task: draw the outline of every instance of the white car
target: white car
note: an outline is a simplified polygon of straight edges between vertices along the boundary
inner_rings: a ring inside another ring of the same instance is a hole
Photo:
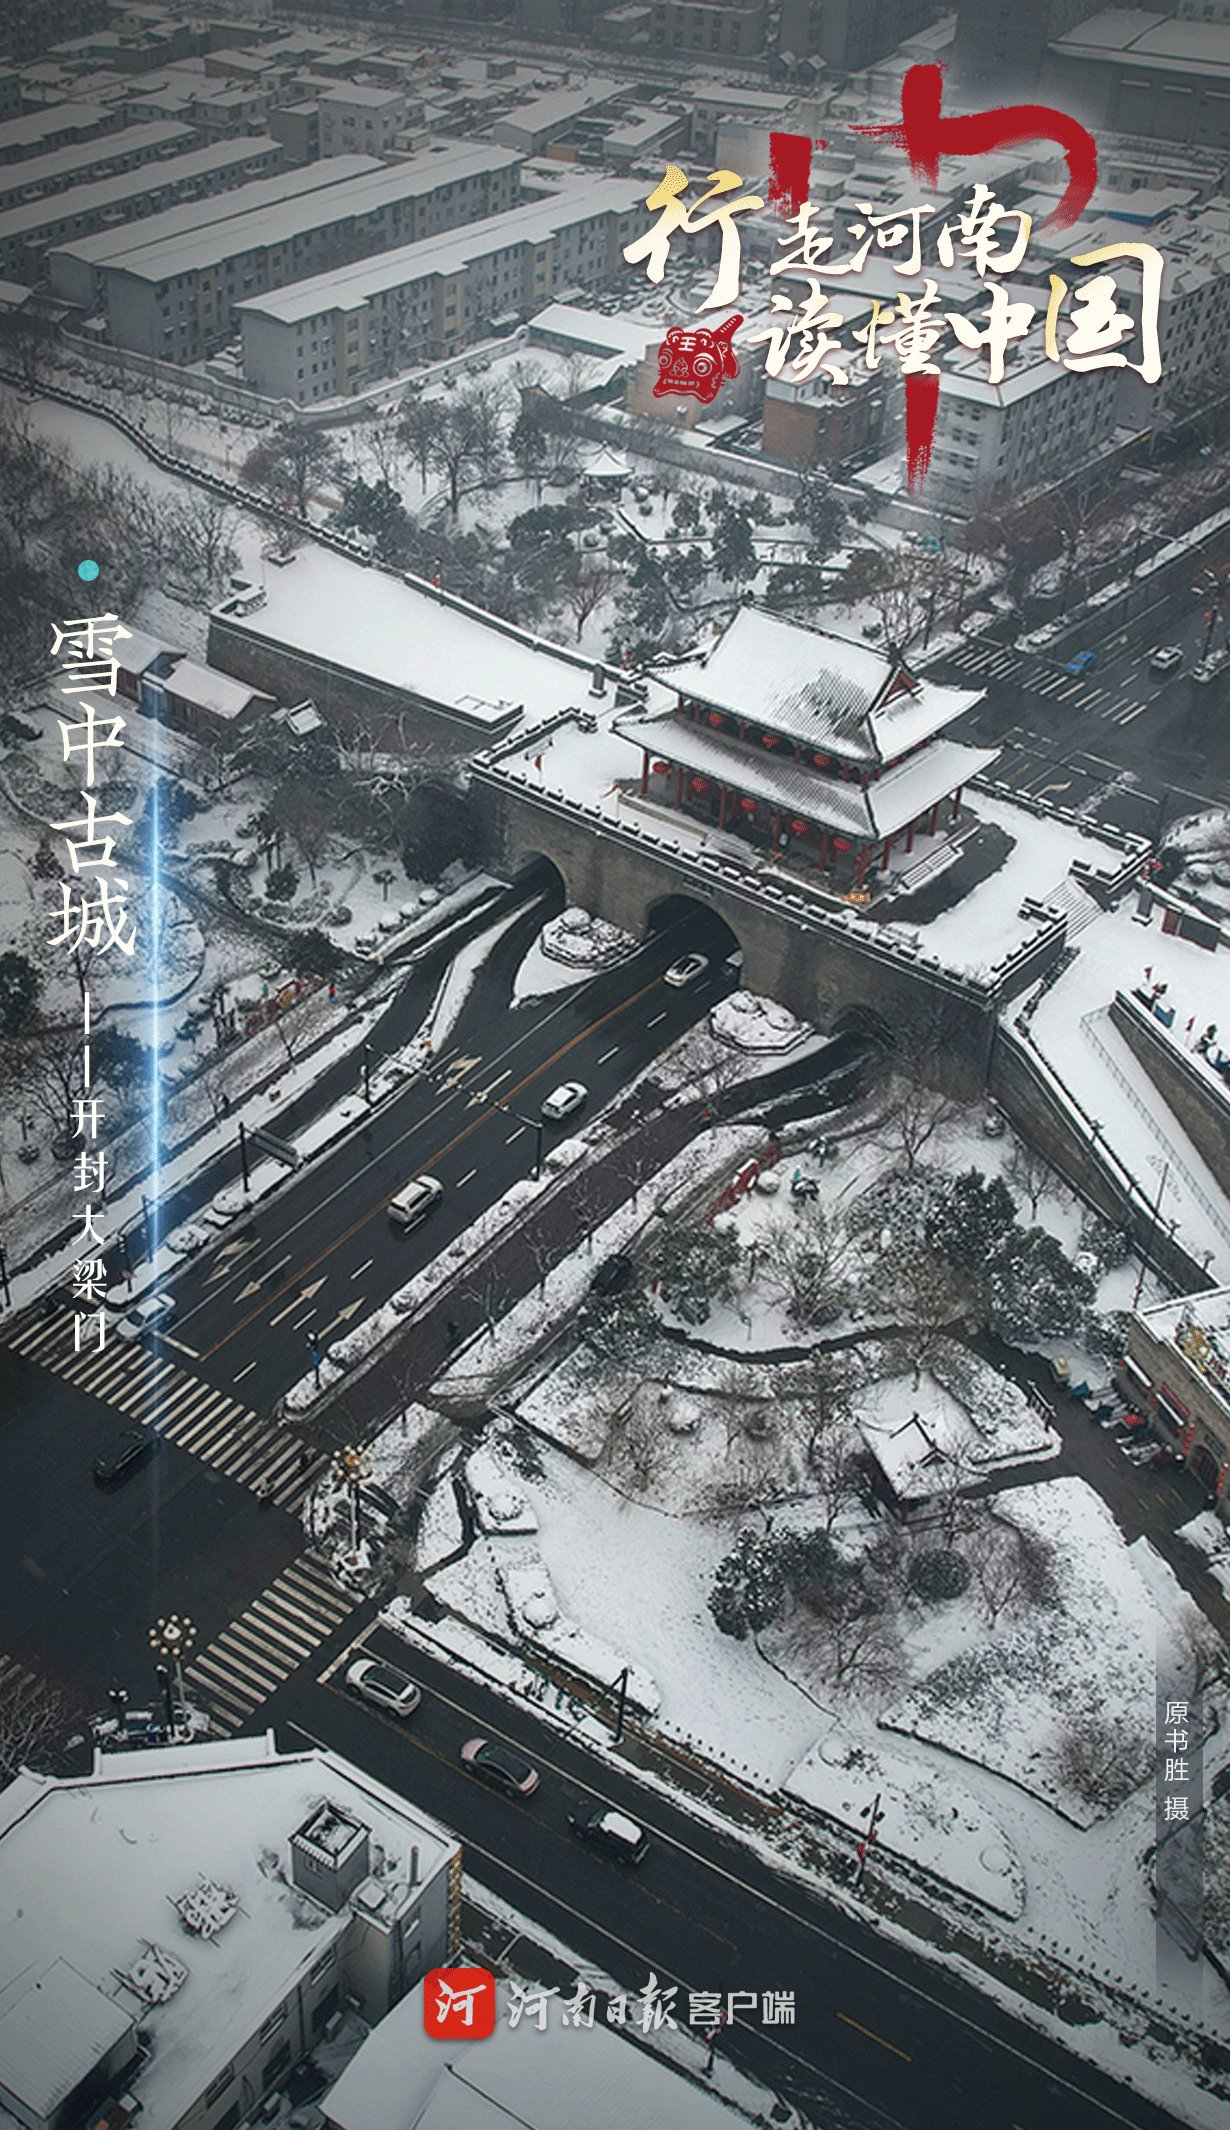
[[[116,1325],[116,1336],[127,1343],[134,1343],[146,1336],[161,1331],[175,1311],[175,1301],[171,1296],[155,1294],[140,1301]]]
[[[1150,669],[1157,674],[1167,674],[1175,670],[1182,664],[1184,654],[1180,646],[1162,646],[1155,651],[1150,660]]]
[[[709,966],[708,958],[698,953],[692,953],[682,957],[670,966],[665,972],[664,981],[669,985],[677,988],[689,985],[705,973]]]
[[[1191,678],[1199,684],[1206,684],[1216,679],[1227,663],[1229,654],[1224,650],[1213,650],[1193,668]]]
[[[346,1685],[351,1691],[400,1718],[408,1717],[420,1704],[422,1698],[421,1689],[411,1678],[396,1667],[370,1658],[361,1658],[352,1663],[346,1671]]]
[[[558,1121],[566,1118],[583,1107],[588,1098],[588,1090],[582,1083],[564,1083],[552,1091],[543,1101],[540,1114],[545,1121]]]

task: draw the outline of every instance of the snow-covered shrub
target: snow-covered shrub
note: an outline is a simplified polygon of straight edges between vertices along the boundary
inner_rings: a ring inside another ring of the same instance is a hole
[[[1059,1780],[1085,1803],[1105,1811],[1112,1811],[1146,1780],[1153,1763],[1153,1742],[1144,1729],[1122,1717],[1113,1719],[1098,1712],[1075,1717],[1063,1727],[1051,1751]]]
[[[1016,1201],[999,1176],[990,1179],[973,1167],[949,1181],[940,1183],[929,1196],[924,1217],[924,1239],[931,1248],[939,1250],[954,1266],[978,1274],[1006,1243],[1016,1223]]]
[[[910,1590],[924,1603],[934,1603],[956,1598],[967,1589],[970,1579],[970,1568],[962,1555],[955,1551],[941,1548],[929,1548],[912,1555],[907,1572]]]
[[[1071,1337],[1079,1331],[1096,1291],[1092,1279],[1072,1263],[1063,1246],[1043,1228],[1017,1229],[991,1264],[987,1281],[988,1325],[993,1333],[1010,1344],[1020,1344],[1036,1337]]]
[[[1095,1212],[1087,1211],[1082,1220],[1080,1234],[1080,1248],[1094,1255],[1102,1272],[1121,1266],[1126,1262],[1131,1250],[1130,1238],[1124,1230]]]
[[[781,1616],[788,1592],[786,1565],[780,1540],[743,1531],[734,1548],[718,1565],[708,1600],[709,1609],[719,1631],[741,1641],[774,1623]]]

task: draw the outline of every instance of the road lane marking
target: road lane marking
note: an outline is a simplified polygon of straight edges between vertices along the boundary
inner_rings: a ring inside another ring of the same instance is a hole
[[[311,1301],[326,1283],[328,1273],[313,1282],[303,1285],[293,1300],[284,1308],[268,1320],[271,1329],[293,1312],[303,1302]],[[271,1299],[278,1299],[275,1294]],[[281,1292],[288,1291],[284,1287]],[[293,1281],[287,1285],[294,1285]]]
[[[597,1058],[596,1064],[600,1066],[607,1062],[617,1054],[620,1047],[619,1045],[614,1045],[604,1053]]]
[[[199,1350],[164,1331],[160,1336],[163,1344],[171,1347],[182,1354],[193,1359],[200,1358]]]
[[[592,1038],[599,1028],[640,1004],[662,981],[656,974],[645,985],[564,1042],[553,1056],[533,1067],[523,1080],[508,1091],[508,1099],[515,1099],[531,1084],[583,1042]],[[364,1213],[339,1234],[313,1259],[301,1268],[301,1273],[311,1272],[358,1232],[366,1223],[384,1212],[394,1192]],[[428,1155],[415,1174],[426,1172],[429,1163],[439,1163],[486,1121],[483,1114],[464,1124],[445,1145]],[[244,1314],[204,1351],[202,1358],[211,1357],[262,1313],[261,1308]],[[353,1177],[326,1200],[319,1202],[295,1224],[296,1228],[317,1223],[326,1206],[352,1186]],[[414,1136],[439,1113],[434,1111],[430,1116],[416,1121],[396,1144]],[[292,1279],[266,1299],[275,1300],[296,1283]],[[288,1263],[293,1251],[282,1261]]]
[[[527,1127],[523,1125],[519,1125],[511,1134],[506,1137],[505,1144],[509,1146],[523,1135]]]
[[[1122,728],[1130,723],[1147,709],[1148,704],[1141,703],[1127,711],[1116,719],[1117,725]]]
[[[254,1370],[258,1363],[254,1359],[242,1369],[237,1372],[233,1379],[236,1384]]]
[[[907,2062],[912,2062],[912,2056],[839,2010],[835,2016],[843,2023],[876,2042],[880,2046]]]
[[[454,1186],[454,1189],[458,1189],[475,1177],[478,1172],[476,1166],[464,1174]]]
[[[653,1028],[666,1018],[666,1012],[665,1009],[653,1017],[649,1019],[646,1024],[647,1028]]]
[[[374,1263],[374,1259],[370,1257],[367,1260],[348,1276],[353,1280],[361,1276]]]

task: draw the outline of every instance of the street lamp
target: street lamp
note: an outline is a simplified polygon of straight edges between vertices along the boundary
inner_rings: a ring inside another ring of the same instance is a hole
[[[360,1446],[350,1445],[339,1449],[334,1453],[333,1470],[336,1481],[349,1492],[351,1509],[351,1551],[357,1552],[360,1538],[359,1489],[362,1483],[371,1476],[371,1462],[367,1452]]]
[[[188,1616],[172,1615],[159,1618],[149,1630],[149,1642],[153,1653],[172,1668],[177,1702],[181,1709],[186,1703],[182,1665],[195,1646],[197,1632],[194,1624]]]

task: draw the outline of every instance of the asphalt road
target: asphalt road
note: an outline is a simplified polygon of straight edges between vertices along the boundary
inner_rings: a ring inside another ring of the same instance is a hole
[[[953,735],[1002,748],[994,775],[1019,791],[1091,814],[1096,819],[1154,838],[1162,821],[1188,810],[1230,800],[1230,668],[1206,686],[1190,678],[1207,642],[1207,601],[1186,588],[1152,602],[1146,593],[1130,626],[1104,641],[1089,617],[1048,654],[1017,651],[998,626],[933,664],[935,676],[953,684],[986,689],[985,700],[955,726]],[[1185,651],[1180,671],[1163,677],[1148,669],[1153,650],[1172,643]],[[1066,663],[1082,649],[1097,652],[1097,663],[1082,676],[1066,673]],[[1213,647],[1223,644],[1227,624],[1223,617],[1212,632]]]
[[[207,1382],[239,1392],[248,1406],[264,1411],[309,1365],[312,1334],[322,1350],[420,1270],[534,1165],[540,1102],[563,1080],[582,1081],[590,1095],[581,1117],[545,1128],[545,1151],[577,1129],[737,983],[736,971],[722,966],[730,936],[699,912],[649,938],[629,959],[578,988],[512,1012],[509,1002],[513,974],[543,916],[541,905],[532,905],[484,965],[448,1046],[425,1074],[373,1111],[372,1118],[225,1232],[219,1245],[159,1284],[177,1303],[165,1347]],[[430,1218],[410,1233],[395,1231],[387,1218],[388,1201],[418,1173],[432,1173],[444,1186],[445,1197]],[[699,948],[711,957],[702,979],[680,990],[664,984],[663,973],[683,952]]]
[[[940,2120],[966,2130],[1090,2130],[1129,2124],[1159,2130],[1171,2117],[1030,2031],[990,2001],[897,1945],[874,1923],[850,1919],[737,1843],[690,1817],[615,1762],[543,1725],[535,1715],[371,1626],[363,1646],[411,1671],[426,1688],[419,1712],[403,1723],[350,1698],[341,1677],[354,1641],[335,1647],[331,1661],[290,1681],[270,1710],[285,1746],[312,1740],[343,1752],[460,1834],[469,1876],[508,1901],[630,1992],[643,1987],[651,1972],[681,1991],[675,2005],[685,2013],[687,1991],[794,1990],[797,2016],[793,2027],[766,2027],[752,2011],[720,2040],[722,2051],[791,2099],[817,2124],[934,2130]],[[567,1813],[577,1799],[596,1795],[632,1814],[650,1832],[652,1849],[640,1867],[621,1866],[582,1847],[568,1831]],[[496,1735],[520,1747],[541,1773],[541,1787],[529,1801],[507,1801],[460,1768],[459,1747],[473,1735]]]

